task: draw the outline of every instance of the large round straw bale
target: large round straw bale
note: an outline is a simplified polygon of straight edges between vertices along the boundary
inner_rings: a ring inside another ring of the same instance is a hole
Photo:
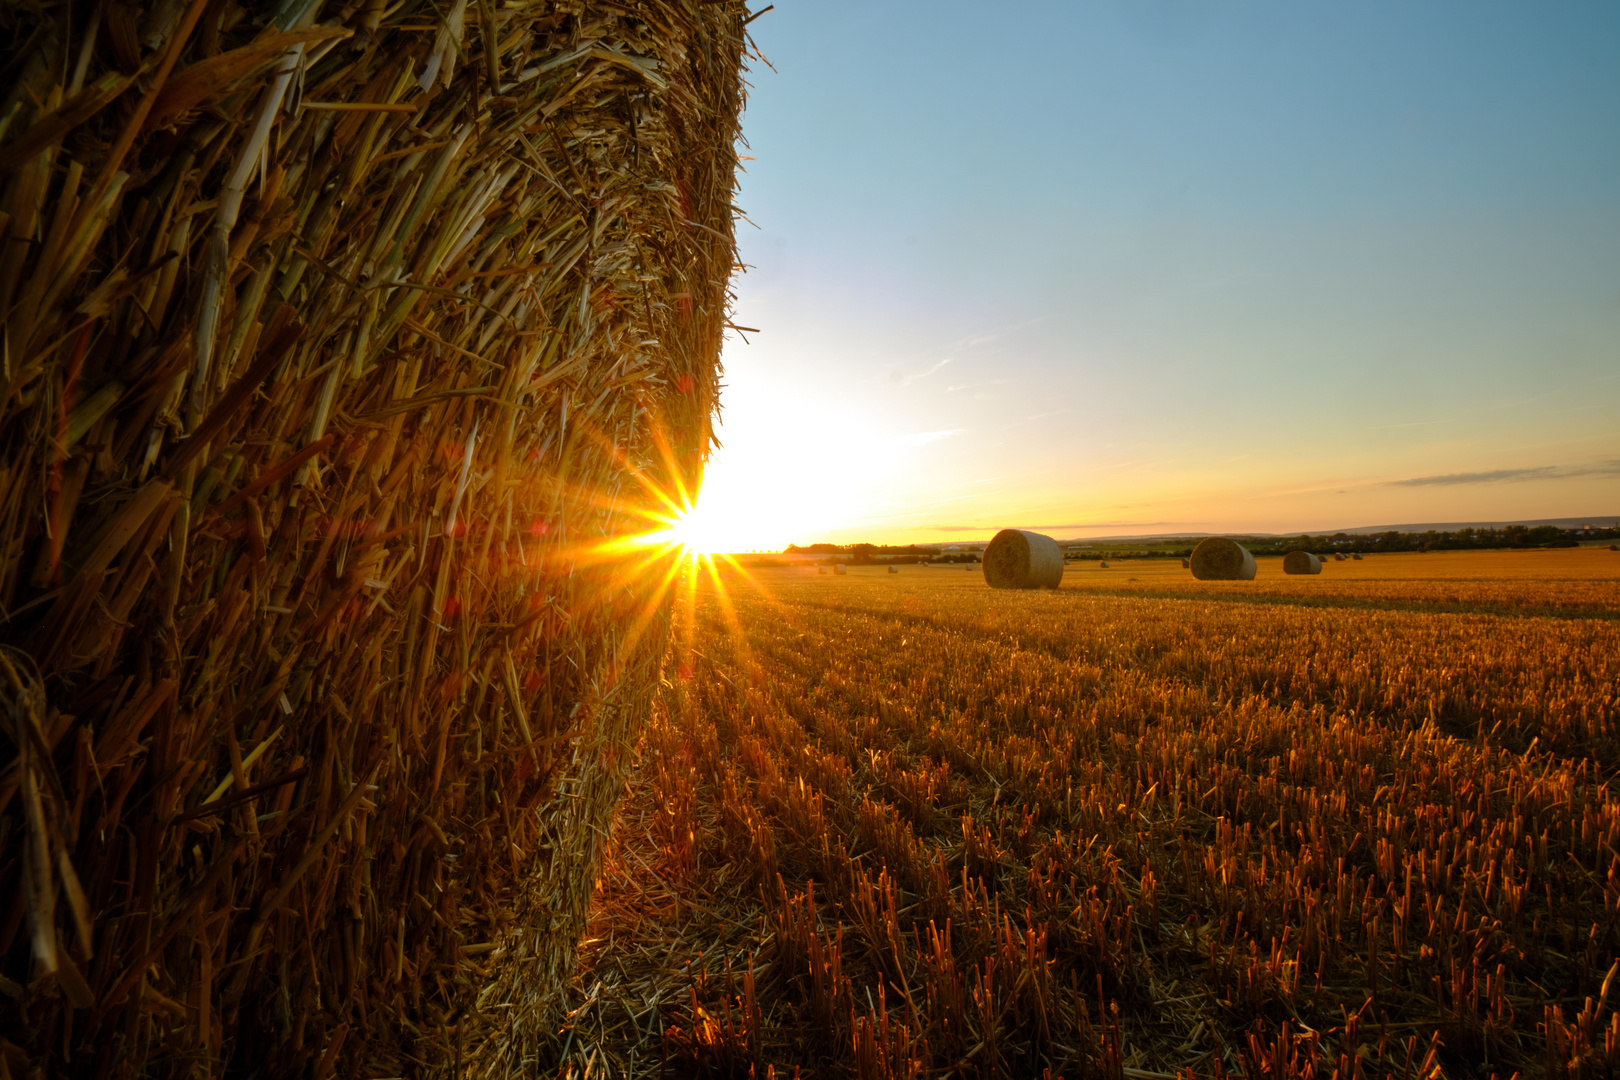
[[[1285,574],[1294,575],[1311,575],[1320,574],[1322,567],[1321,560],[1314,554],[1301,550],[1296,550],[1288,553],[1284,558],[1283,567]]]
[[[1006,529],[997,533],[985,549],[983,565],[986,582],[993,588],[1057,588],[1061,583],[1063,568],[1061,550],[1051,537],[1024,530]]]
[[[1202,580],[1252,580],[1256,573],[1256,566],[1253,556],[1241,545],[1225,537],[1207,537],[1197,545],[1190,559],[1191,569],[1195,578]]]
[[[712,447],[730,298],[746,22],[745,0],[421,4],[90,0],[62,5],[5,4],[0,41],[0,368],[0,871],[1,1076],[504,1076],[551,1051],[632,756],[663,684],[679,598],[677,552],[639,543],[650,523],[699,489]]]

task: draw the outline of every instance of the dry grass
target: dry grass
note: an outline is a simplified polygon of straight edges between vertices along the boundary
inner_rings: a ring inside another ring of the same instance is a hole
[[[699,597],[694,643],[644,744],[633,811],[621,822],[578,995],[592,1003],[558,1039],[564,1071],[678,1075],[986,1076],[1594,1076],[1620,1071],[1620,1018],[1611,1010],[1620,944],[1620,802],[1609,785],[1620,762],[1620,625],[1612,620],[1354,610],[1083,593],[1002,594],[951,573],[831,578],[785,569]]]

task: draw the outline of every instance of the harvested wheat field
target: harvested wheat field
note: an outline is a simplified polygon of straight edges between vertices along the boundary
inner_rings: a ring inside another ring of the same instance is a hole
[[[1281,558],[1259,558],[1256,579],[1246,582],[1198,581],[1172,559],[1145,559],[1126,562],[1127,574],[1103,573],[1092,563],[1069,567],[1063,586],[1120,595],[1194,598],[1203,597],[1237,601],[1438,612],[1554,615],[1600,618],[1620,618],[1620,558],[1600,547],[1548,550],[1412,553],[1369,556],[1362,561],[1324,563],[1321,574],[1307,578],[1284,575]]]
[[[1290,581],[1264,563],[1255,583],[1196,582],[1172,563],[1079,588],[1086,571],[1071,571],[1059,592],[1004,592],[942,569],[893,578],[859,569],[842,580],[797,569],[701,576],[679,616],[687,625],[607,857],[570,1014],[555,1046],[565,1075],[957,1077],[1592,1077],[1620,1070],[1620,1017],[1612,1009],[1620,945],[1620,801],[1610,783],[1620,762],[1620,627],[1611,565],[1576,551],[1370,558],[1349,574]],[[1550,584],[1508,573],[1532,564],[1564,575]]]

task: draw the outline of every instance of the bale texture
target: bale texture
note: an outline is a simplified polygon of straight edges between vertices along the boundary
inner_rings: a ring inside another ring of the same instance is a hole
[[[1193,577],[1202,580],[1252,580],[1256,574],[1256,564],[1251,554],[1241,545],[1225,537],[1207,537],[1195,547],[1190,560]]]
[[[474,1061],[479,1069],[534,1068],[551,996],[570,970],[604,835],[664,653],[674,557],[618,544],[694,491],[708,451],[734,252],[731,211],[746,13],[740,0],[336,3],[83,0],[0,10],[0,307],[6,354],[0,411],[0,897],[6,1067],[15,1075],[402,1076]]]
[[[1005,529],[995,535],[985,549],[983,557],[983,569],[985,580],[992,588],[1005,589],[1057,588],[1061,584],[1063,572],[1061,549],[1051,537],[1025,530]]]
[[[1295,550],[1286,554],[1283,561],[1283,569],[1286,575],[1315,575],[1321,573],[1322,565],[1320,558],[1314,554],[1301,550]]]

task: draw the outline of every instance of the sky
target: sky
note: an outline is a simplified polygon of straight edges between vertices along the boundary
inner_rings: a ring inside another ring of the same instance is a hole
[[[764,549],[817,541],[897,543],[986,538],[1002,527],[1038,528],[1061,538],[1187,531],[1292,533],[1387,523],[1620,515],[1620,4],[1481,0],[1081,0],[972,4],[941,0],[781,0],[749,26],[766,63],[751,62],[742,165],[735,323],[760,330],[727,341],[720,435],[698,512],[722,547]]]

